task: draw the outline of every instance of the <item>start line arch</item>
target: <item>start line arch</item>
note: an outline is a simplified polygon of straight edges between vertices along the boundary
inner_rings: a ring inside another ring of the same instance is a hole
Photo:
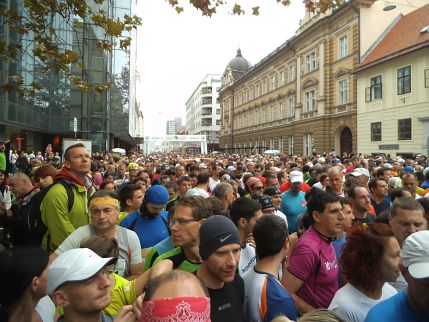
[[[182,143],[189,142],[200,142],[201,146],[201,153],[206,155],[207,151],[207,140],[206,135],[165,135],[161,136],[144,136],[144,150],[148,155],[151,151],[150,143],[157,142],[155,143],[170,142],[178,142]]]

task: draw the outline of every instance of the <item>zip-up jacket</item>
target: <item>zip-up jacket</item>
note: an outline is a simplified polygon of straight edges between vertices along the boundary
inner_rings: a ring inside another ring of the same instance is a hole
[[[87,176],[84,184],[71,173],[68,169],[64,167],[59,172],[56,179],[61,179],[65,181],[71,186],[74,197],[74,202],[70,212],[68,210],[68,201],[67,192],[63,185],[59,183],[52,186],[43,199],[40,208],[42,221],[48,229],[42,241],[41,247],[46,250],[53,252],[75,229],[90,224],[90,219],[88,205],[88,199],[95,191],[93,180]]]

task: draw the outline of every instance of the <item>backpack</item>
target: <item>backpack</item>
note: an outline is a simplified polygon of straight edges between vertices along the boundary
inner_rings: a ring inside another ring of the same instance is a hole
[[[43,222],[41,216],[40,206],[45,196],[54,185],[58,183],[62,185],[65,189],[67,194],[68,204],[68,212],[70,213],[74,203],[74,196],[71,185],[64,180],[60,179],[36,193],[31,199],[31,208],[29,216],[29,220],[35,224],[29,226],[29,233],[34,236],[40,245],[45,234],[47,230],[47,228]],[[48,236],[47,251],[50,252],[50,236]]]

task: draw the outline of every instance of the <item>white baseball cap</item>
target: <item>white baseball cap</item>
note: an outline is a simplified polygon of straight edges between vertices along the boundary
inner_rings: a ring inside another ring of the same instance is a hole
[[[389,163],[385,163],[384,165],[384,169],[385,168],[390,170],[393,169],[393,165]]]
[[[369,173],[368,169],[364,168],[357,168],[350,174],[356,177],[358,177],[362,175],[363,175],[369,178],[370,177],[370,173]]]
[[[405,267],[408,268],[409,273],[416,279],[427,278],[429,277],[429,231],[427,230],[412,233],[404,242],[401,252],[402,262]]]
[[[301,182],[301,184],[304,180],[303,179],[303,173],[300,171],[295,170],[290,172],[289,177],[291,183]]]
[[[78,248],[66,251],[58,256],[48,268],[47,283],[48,289],[48,293],[51,294],[57,289],[65,283],[83,281],[95,276],[102,268],[109,264],[116,262],[117,258],[112,257],[108,258],[103,258],[99,256],[91,250],[87,248]]]

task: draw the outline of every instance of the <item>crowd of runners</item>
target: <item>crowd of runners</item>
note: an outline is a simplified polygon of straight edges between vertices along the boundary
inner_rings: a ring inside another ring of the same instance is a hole
[[[418,155],[410,159],[385,155],[372,156],[336,155],[335,151],[307,156],[237,154],[218,153],[205,155],[193,154],[182,155],[161,153],[120,155],[98,152],[90,154],[82,143],[71,145],[61,157],[48,146],[44,152],[24,154],[6,151],[4,141],[0,144],[0,321],[128,322],[141,321],[345,321],[362,322],[395,321],[420,322],[429,321],[429,166],[425,156]]]

